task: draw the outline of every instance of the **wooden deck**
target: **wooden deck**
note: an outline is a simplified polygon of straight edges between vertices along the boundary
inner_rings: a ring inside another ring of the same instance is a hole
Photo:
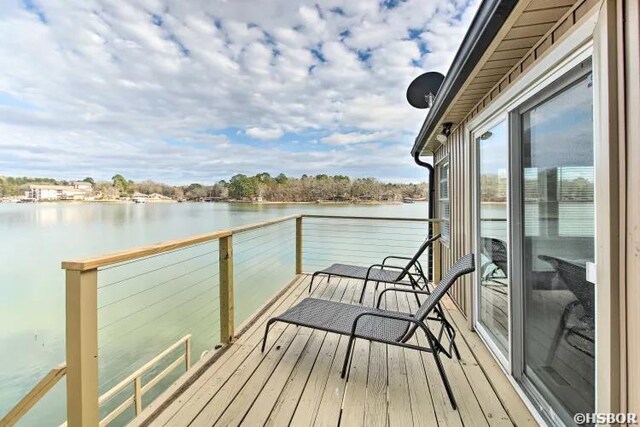
[[[348,337],[280,323],[272,325],[265,353],[259,352],[265,321],[276,313],[281,312],[307,296],[308,276],[300,277],[270,305],[233,344],[175,399],[154,412],[153,405],[134,424],[181,426],[275,425],[368,426],[494,426],[537,425],[503,374],[491,360],[475,335],[462,327],[464,320],[449,301],[445,304],[453,319],[462,329],[457,341],[462,357],[461,361],[442,358],[459,406],[457,411],[452,409],[431,355],[413,350],[358,340],[347,382],[339,377]],[[313,291],[315,297],[355,303],[362,285],[360,281],[334,278],[328,284],[325,279]],[[408,312],[416,309],[415,301],[404,294],[390,293],[385,308]],[[364,304],[372,305],[375,295],[371,286]],[[475,356],[470,349],[486,353]],[[477,360],[486,360],[482,367]],[[421,334],[417,339],[424,342]]]

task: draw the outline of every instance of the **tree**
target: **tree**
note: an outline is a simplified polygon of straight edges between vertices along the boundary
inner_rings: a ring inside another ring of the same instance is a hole
[[[92,186],[96,184],[95,183],[94,179],[90,177],[87,177],[82,180],[83,182],[87,182],[91,184]]]
[[[130,184],[128,183],[131,181],[127,181],[121,174],[117,174],[112,177],[113,186],[118,190],[118,191],[121,196],[129,194],[130,188],[129,189]]]
[[[237,174],[231,178],[229,185],[229,196],[235,199],[243,199],[255,197],[257,194],[258,188],[256,180],[247,176],[243,174]]]

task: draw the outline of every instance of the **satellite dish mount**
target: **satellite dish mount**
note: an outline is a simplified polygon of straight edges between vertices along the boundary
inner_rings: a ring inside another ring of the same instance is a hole
[[[406,96],[408,101],[413,107],[421,109],[432,108],[435,101],[435,98],[441,86],[444,79],[443,75],[437,72],[427,72],[414,79],[408,88]]]

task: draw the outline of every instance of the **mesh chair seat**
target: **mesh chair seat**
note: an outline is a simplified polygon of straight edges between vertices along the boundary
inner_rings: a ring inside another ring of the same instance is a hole
[[[306,298],[274,319],[294,324],[346,335],[350,334],[356,317],[360,314],[375,311],[370,307],[362,306],[312,298]],[[365,316],[358,322],[356,333],[359,337],[373,340],[392,341],[400,341],[408,330],[409,321],[369,316]],[[404,313],[390,312],[398,315]],[[385,310],[377,310],[381,312],[389,312]]]
[[[344,277],[359,279],[363,280],[367,278],[367,273],[370,267],[366,267],[336,263],[329,267],[318,272],[330,275]],[[394,283],[400,279],[401,271],[397,270],[386,270],[379,268],[372,268],[369,274],[369,281],[378,281],[388,283]]]

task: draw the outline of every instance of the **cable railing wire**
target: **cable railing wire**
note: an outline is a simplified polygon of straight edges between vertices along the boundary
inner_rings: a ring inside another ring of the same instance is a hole
[[[174,296],[192,288],[209,280],[219,275],[219,272],[217,272],[212,275],[205,277],[205,278],[183,288],[176,292],[169,295],[146,306],[140,310],[127,314],[127,315],[98,328],[99,331],[107,328],[115,324],[132,316],[140,313],[160,303],[165,301]]]
[[[278,259],[277,257],[289,252],[294,253],[295,249],[292,245],[283,245],[278,249],[274,249],[279,247],[281,245],[276,245],[271,248],[260,248],[264,251],[253,257],[248,257],[244,259],[238,261],[234,260],[234,267],[237,267],[247,263],[248,261],[263,260],[271,260]],[[290,243],[295,239],[291,238],[288,242]],[[269,249],[269,252],[265,251],[265,249]],[[251,269],[255,269],[254,265]],[[249,270],[249,268],[244,270]]]
[[[253,257],[247,257],[238,261],[234,260],[234,266],[237,267],[241,266],[245,264],[249,261],[253,261],[257,258],[261,258],[283,253],[286,249],[290,251],[295,249],[285,246],[284,244],[292,243],[295,239],[294,237],[284,241],[281,241],[277,244],[272,245],[267,248],[262,247],[258,247],[258,249],[261,249],[264,253],[260,255]],[[274,249],[283,244],[283,248],[277,251],[273,252],[266,253],[265,251]],[[242,252],[246,253],[249,251],[244,251]]]
[[[285,244],[290,243],[295,239],[295,236],[284,239],[280,239],[264,243],[260,245],[253,246],[247,249],[242,248],[241,250],[236,250],[244,255],[253,251],[258,250],[263,251],[273,249]],[[268,243],[270,245],[265,247]]]
[[[176,280],[213,266],[215,266],[219,263],[215,262],[214,263],[210,263],[198,268],[174,277],[170,279],[160,282],[152,286],[146,288],[142,290],[126,296],[114,301],[110,302],[98,307],[98,310],[111,306],[123,301],[154,289],[172,282]]]
[[[100,271],[104,271],[113,269],[140,262],[181,251],[190,250],[197,247],[210,244],[216,239],[213,240],[197,243],[184,247],[169,250],[156,254],[137,258],[133,260],[120,263],[100,268]]]
[[[101,385],[101,387],[105,387],[114,382],[119,381],[123,373],[130,371],[132,372],[136,369],[132,369],[131,366],[127,366],[122,370],[117,373],[110,376],[111,378]],[[198,309],[194,311],[182,320],[186,320],[191,318],[196,314],[202,313],[202,311],[210,306],[211,301],[207,301],[205,304],[201,305]],[[197,321],[199,321],[205,318],[210,315],[215,315],[219,310],[219,304],[218,306],[209,311],[205,311],[204,316],[200,316]],[[191,332],[192,327],[182,328],[181,332],[174,334],[177,337],[183,336]],[[103,369],[109,366],[108,364],[104,366],[103,365]],[[211,326],[216,326],[215,321]],[[199,324],[198,322],[194,322],[194,324]],[[148,338],[145,342],[149,342]]]
[[[175,309],[179,308],[196,299],[201,297],[208,292],[217,289],[215,288],[211,289],[205,289],[205,291],[198,294],[194,297],[172,308],[168,311],[166,311],[159,315],[153,318],[141,325],[135,328],[128,331],[124,334],[122,334],[116,337],[112,338],[112,340],[119,340],[142,328],[159,319],[174,311]],[[104,348],[104,344],[102,347],[98,347],[100,351],[103,347]]]
[[[204,256],[213,254],[218,252],[218,250],[214,250],[203,254],[201,254],[185,259],[150,270],[122,279],[99,286],[98,285],[98,289],[106,288],[136,278],[162,270],[167,268],[187,262]]]

